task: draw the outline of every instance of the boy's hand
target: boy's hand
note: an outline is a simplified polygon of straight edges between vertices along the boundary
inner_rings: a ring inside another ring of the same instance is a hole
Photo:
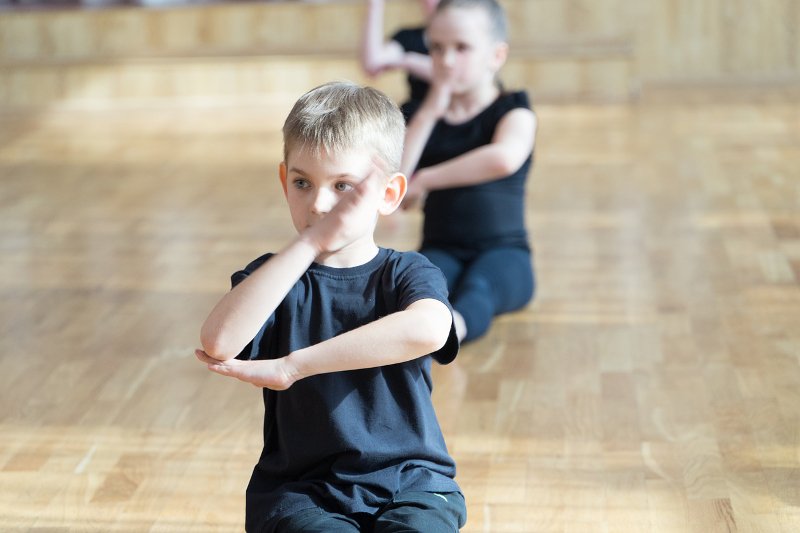
[[[285,358],[265,360],[258,360],[246,361],[235,359],[221,361],[210,357],[203,350],[197,349],[194,354],[201,362],[206,363],[209,370],[225,376],[233,377],[261,388],[266,388],[279,391],[288,389],[298,378],[293,375],[285,363]]]
[[[304,237],[322,254],[335,252],[347,246],[363,236],[372,229],[372,224],[377,217],[379,186],[380,179],[385,173],[376,162],[369,175],[365,178],[346,194],[339,201],[323,218],[315,223],[304,232]]]

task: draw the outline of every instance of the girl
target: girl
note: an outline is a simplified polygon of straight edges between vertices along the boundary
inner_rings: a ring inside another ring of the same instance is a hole
[[[426,35],[433,64],[432,85],[425,99],[412,114],[407,131],[402,170],[412,177],[404,205],[408,207],[424,199],[424,222],[421,252],[443,271],[447,279],[460,339],[470,341],[485,334],[495,315],[519,309],[530,301],[534,292],[534,278],[531,253],[524,221],[525,184],[532,160],[536,121],[525,92],[505,92],[495,79],[508,54],[505,14],[496,0],[442,0],[430,20]]]

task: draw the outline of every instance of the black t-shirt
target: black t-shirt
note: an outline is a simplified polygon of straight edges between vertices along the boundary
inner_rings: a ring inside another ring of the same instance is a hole
[[[265,408],[264,448],[247,490],[247,527],[255,529],[269,519],[319,505],[345,513],[377,511],[398,492],[412,490],[439,492],[457,491],[454,460],[449,455],[432,405],[431,358],[444,365],[455,359],[459,344],[451,325],[450,339],[440,351],[405,363],[360,370],[322,374],[302,379],[285,391],[262,390]],[[448,305],[446,283],[442,273],[421,254],[383,249],[367,264],[349,268],[336,268],[313,264],[301,277],[239,358],[279,358],[293,351],[320,342],[400,310],[420,299],[433,298]],[[272,256],[267,253],[231,277],[235,286]]]
[[[526,161],[512,175],[476,185],[432,191],[427,197],[424,208],[423,247],[440,247],[470,251],[478,251],[497,246],[518,246],[528,249],[528,239],[524,218],[525,185],[532,160],[532,151]],[[425,168],[447,161],[491,142],[498,124],[505,114],[516,108],[530,109],[527,93],[521,91],[503,93],[488,107],[471,120],[461,124],[452,124],[439,120],[432,131],[421,156],[418,168]]]
[[[413,52],[425,55],[430,55],[424,38],[425,28],[417,28],[401,29],[392,36],[392,40],[397,42],[401,45],[405,52]],[[429,88],[429,83],[421,78],[409,74],[406,76],[409,87],[409,96],[408,101],[401,106],[406,117],[409,118],[408,110],[416,108],[419,103],[423,101]]]

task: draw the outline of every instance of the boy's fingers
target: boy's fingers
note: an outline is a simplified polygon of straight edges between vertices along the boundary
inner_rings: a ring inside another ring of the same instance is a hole
[[[365,198],[370,196],[373,192],[378,190],[378,184],[382,171],[377,168],[373,168],[373,170],[362,180],[353,187],[352,191],[348,194],[339,202],[335,208],[341,211],[357,204]]]
[[[198,360],[208,363],[213,361],[213,358],[212,358],[206,354],[203,350],[197,349],[194,352]]]
[[[195,353],[198,360],[209,365],[209,368],[216,367],[213,369],[226,368],[232,368],[233,366],[238,364],[238,360],[234,359],[223,361],[212,357],[207,354],[202,350],[196,348]]]
[[[390,172],[390,170],[382,157],[374,155],[371,160],[372,166],[372,170],[369,176],[373,176],[377,172],[379,176],[382,175],[388,175]]]

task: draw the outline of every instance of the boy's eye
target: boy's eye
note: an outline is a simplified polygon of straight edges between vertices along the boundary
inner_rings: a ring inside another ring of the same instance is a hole
[[[335,184],[335,189],[339,192],[347,192],[353,189],[352,185],[346,182],[339,182]]]
[[[464,43],[460,43],[456,46],[456,50],[459,52],[464,52],[468,50],[469,50],[470,46]]]
[[[295,189],[301,190],[306,189],[310,186],[308,180],[302,178],[298,178],[293,180],[293,185]]]

